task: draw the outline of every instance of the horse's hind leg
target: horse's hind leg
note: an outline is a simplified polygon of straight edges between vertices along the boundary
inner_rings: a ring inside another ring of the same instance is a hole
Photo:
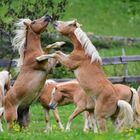
[[[94,114],[94,112],[90,112],[90,118],[93,128],[92,128],[94,132],[94,133],[98,133],[98,130],[95,117]]]
[[[21,128],[26,128],[28,126],[30,118],[29,120],[29,106],[24,108],[23,109],[19,108],[18,109],[17,113],[18,111],[18,117],[17,121],[19,124]]]
[[[57,108],[54,110],[53,111],[53,112],[55,119],[58,124],[60,129],[63,130],[64,130],[63,123],[62,125],[61,121]]]

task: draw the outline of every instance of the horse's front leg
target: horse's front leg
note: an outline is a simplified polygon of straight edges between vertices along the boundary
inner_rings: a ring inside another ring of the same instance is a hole
[[[45,108],[44,107],[45,115],[46,127],[47,128],[43,131],[47,133],[51,131],[52,131],[52,127],[50,121],[49,109]]]
[[[56,51],[56,52],[52,54],[42,55],[36,58],[36,59],[38,62],[43,61],[50,58],[55,58],[56,59],[63,65],[70,69],[74,69],[79,65],[79,61],[72,60],[70,57],[70,55],[67,55],[63,53],[60,51]]]
[[[53,111],[53,112],[55,119],[58,124],[60,129],[63,130],[64,130],[64,128],[59,115],[57,108],[54,110]]]
[[[79,114],[85,110],[85,109],[80,107],[76,107],[76,108],[72,114],[70,116],[67,123],[66,127],[66,131],[70,131],[71,123],[74,118]]]

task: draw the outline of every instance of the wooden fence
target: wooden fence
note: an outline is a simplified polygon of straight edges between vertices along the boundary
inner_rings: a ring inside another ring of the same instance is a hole
[[[133,76],[129,76],[128,73],[128,65],[127,67],[128,63],[127,65],[128,62],[133,62],[140,61],[140,55],[126,56],[125,56],[124,52],[122,56],[112,57],[107,58],[103,58],[102,57],[103,65],[114,65],[123,64],[125,66],[124,71],[124,76],[119,76],[111,77],[107,78],[113,83],[118,83],[133,82],[140,82],[140,75]],[[0,67],[8,67],[11,62],[11,67],[16,67],[17,62],[16,61],[12,61],[12,64],[11,61],[7,60],[0,60]],[[71,80],[69,79],[53,79],[59,82]]]

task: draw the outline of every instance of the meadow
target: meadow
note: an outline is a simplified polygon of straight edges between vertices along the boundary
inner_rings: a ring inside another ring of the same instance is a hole
[[[51,132],[47,134],[43,132],[45,125],[44,114],[43,109],[39,103],[36,103],[31,106],[30,115],[30,122],[29,127],[25,130],[19,131],[19,130],[18,126],[15,126],[13,131],[11,132],[9,132],[5,131],[5,132],[0,134],[0,139],[3,140],[41,140],[45,139],[52,140],[56,139],[59,140],[74,140],[72,139],[81,140],[126,140],[139,140],[140,138],[140,129],[132,129],[118,134],[113,132],[114,130],[109,120],[108,121],[107,125],[108,127],[108,132],[103,134],[95,134],[92,132],[83,132],[83,125],[84,125],[82,113],[76,118],[73,120],[70,132],[66,132],[59,130],[59,129],[54,119],[51,111],[50,110],[52,127],[52,132]],[[66,124],[68,116],[72,113],[72,112],[74,108],[74,105],[66,105],[68,106],[59,107],[59,111],[64,127]],[[6,129],[6,125],[4,122],[4,129]]]
[[[76,18],[82,25],[83,23],[82,29],[87,32],[91,32],[97,35],[115,36],[134,37],[140,37],[140,16],[137,12],[138,12],[140,8],[140,3],[139,5],[137,0],[132,4],[136,7],[136,14],[132,15],[132,11],[134,10],[132,6],[131,0],[93,0],[77,0],[73,0],[68,3],[66,10],[62,19],[65,20]],[[74,140],[72,139],[81,140],[140,140],[140,128],[127,130],[121,133],[114,133],[114,129],[109,119],[107,122],[108,132],[103,134],[95,134],[92,132],[86,132],[88,133],[83,132],[83,127],[84,123],[82,114],[75,118],[71,126],[71,132],[66,132],[62,131],[58,128],[57,124],[54,119],[51,111],[51,121],[53,128],[52,132],[47,134],[43,132],[45,128],[45,124],[44,115],[43,109],[38,102],[31,105],[30,116],[30,122],[29,127],[25,130],[20,131],[18,125],[15,126],[13,131],[8,132],[6,128],[6,123],[3,118],[4,133],[0,133],[0,140],[42,140],[46,139],[51,140],[57,139],[58,140]],[[109,49],[101,48],[99,50],[100,55],[103,57],[119,56],[122,55],[121,49],[124,48],[126,52],[126,55],[140,55],[140,45],[138,46],[120,46],[122,47],[117,46],[113,46]],[[108,76],[120,76],[124,75],[123,70],[124,69],[123,65],[118,65],[114,66],[106,66],[103,68],[105,72]],[[49,78],[74,78],[72,71],[67,71],[62,67],[59,68],[56,68],[53,72],[53,74],[49,75]],[[71,114],[74,108],[74,105],[68,105],[63,107],[59,107],[59,111],[62,122],[65,127],[69,115]],[[128,64],[129,71],[129,75],[140,75],[140,62],[134,62]],[[128,84],[137,88],[140,84],[140,83],[132,83]],[[52,29],[48,30],[51,32]]]

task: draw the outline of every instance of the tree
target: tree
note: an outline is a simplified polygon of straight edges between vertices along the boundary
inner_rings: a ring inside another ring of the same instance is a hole
[[[0,0],[0,38],[1,36],[0,45],[2,51],[3,49],[3,53],[1,50],[0,57],[1,58],[6,57],[4,56],[8,54],[10,55],[11,50],[12,52],[11,44],[11,40],[12,32],[14,27],[13,24],[17,19],[22,18],[30,18],[31,20],[34,19],[41,17],[47,14],[52,15],[52,16],[54,20],[57,19],[62,16],[65,11],[66,4],[68,3],[68,0]],[[5,46],[9,46],[10,47],[5,47]]]

